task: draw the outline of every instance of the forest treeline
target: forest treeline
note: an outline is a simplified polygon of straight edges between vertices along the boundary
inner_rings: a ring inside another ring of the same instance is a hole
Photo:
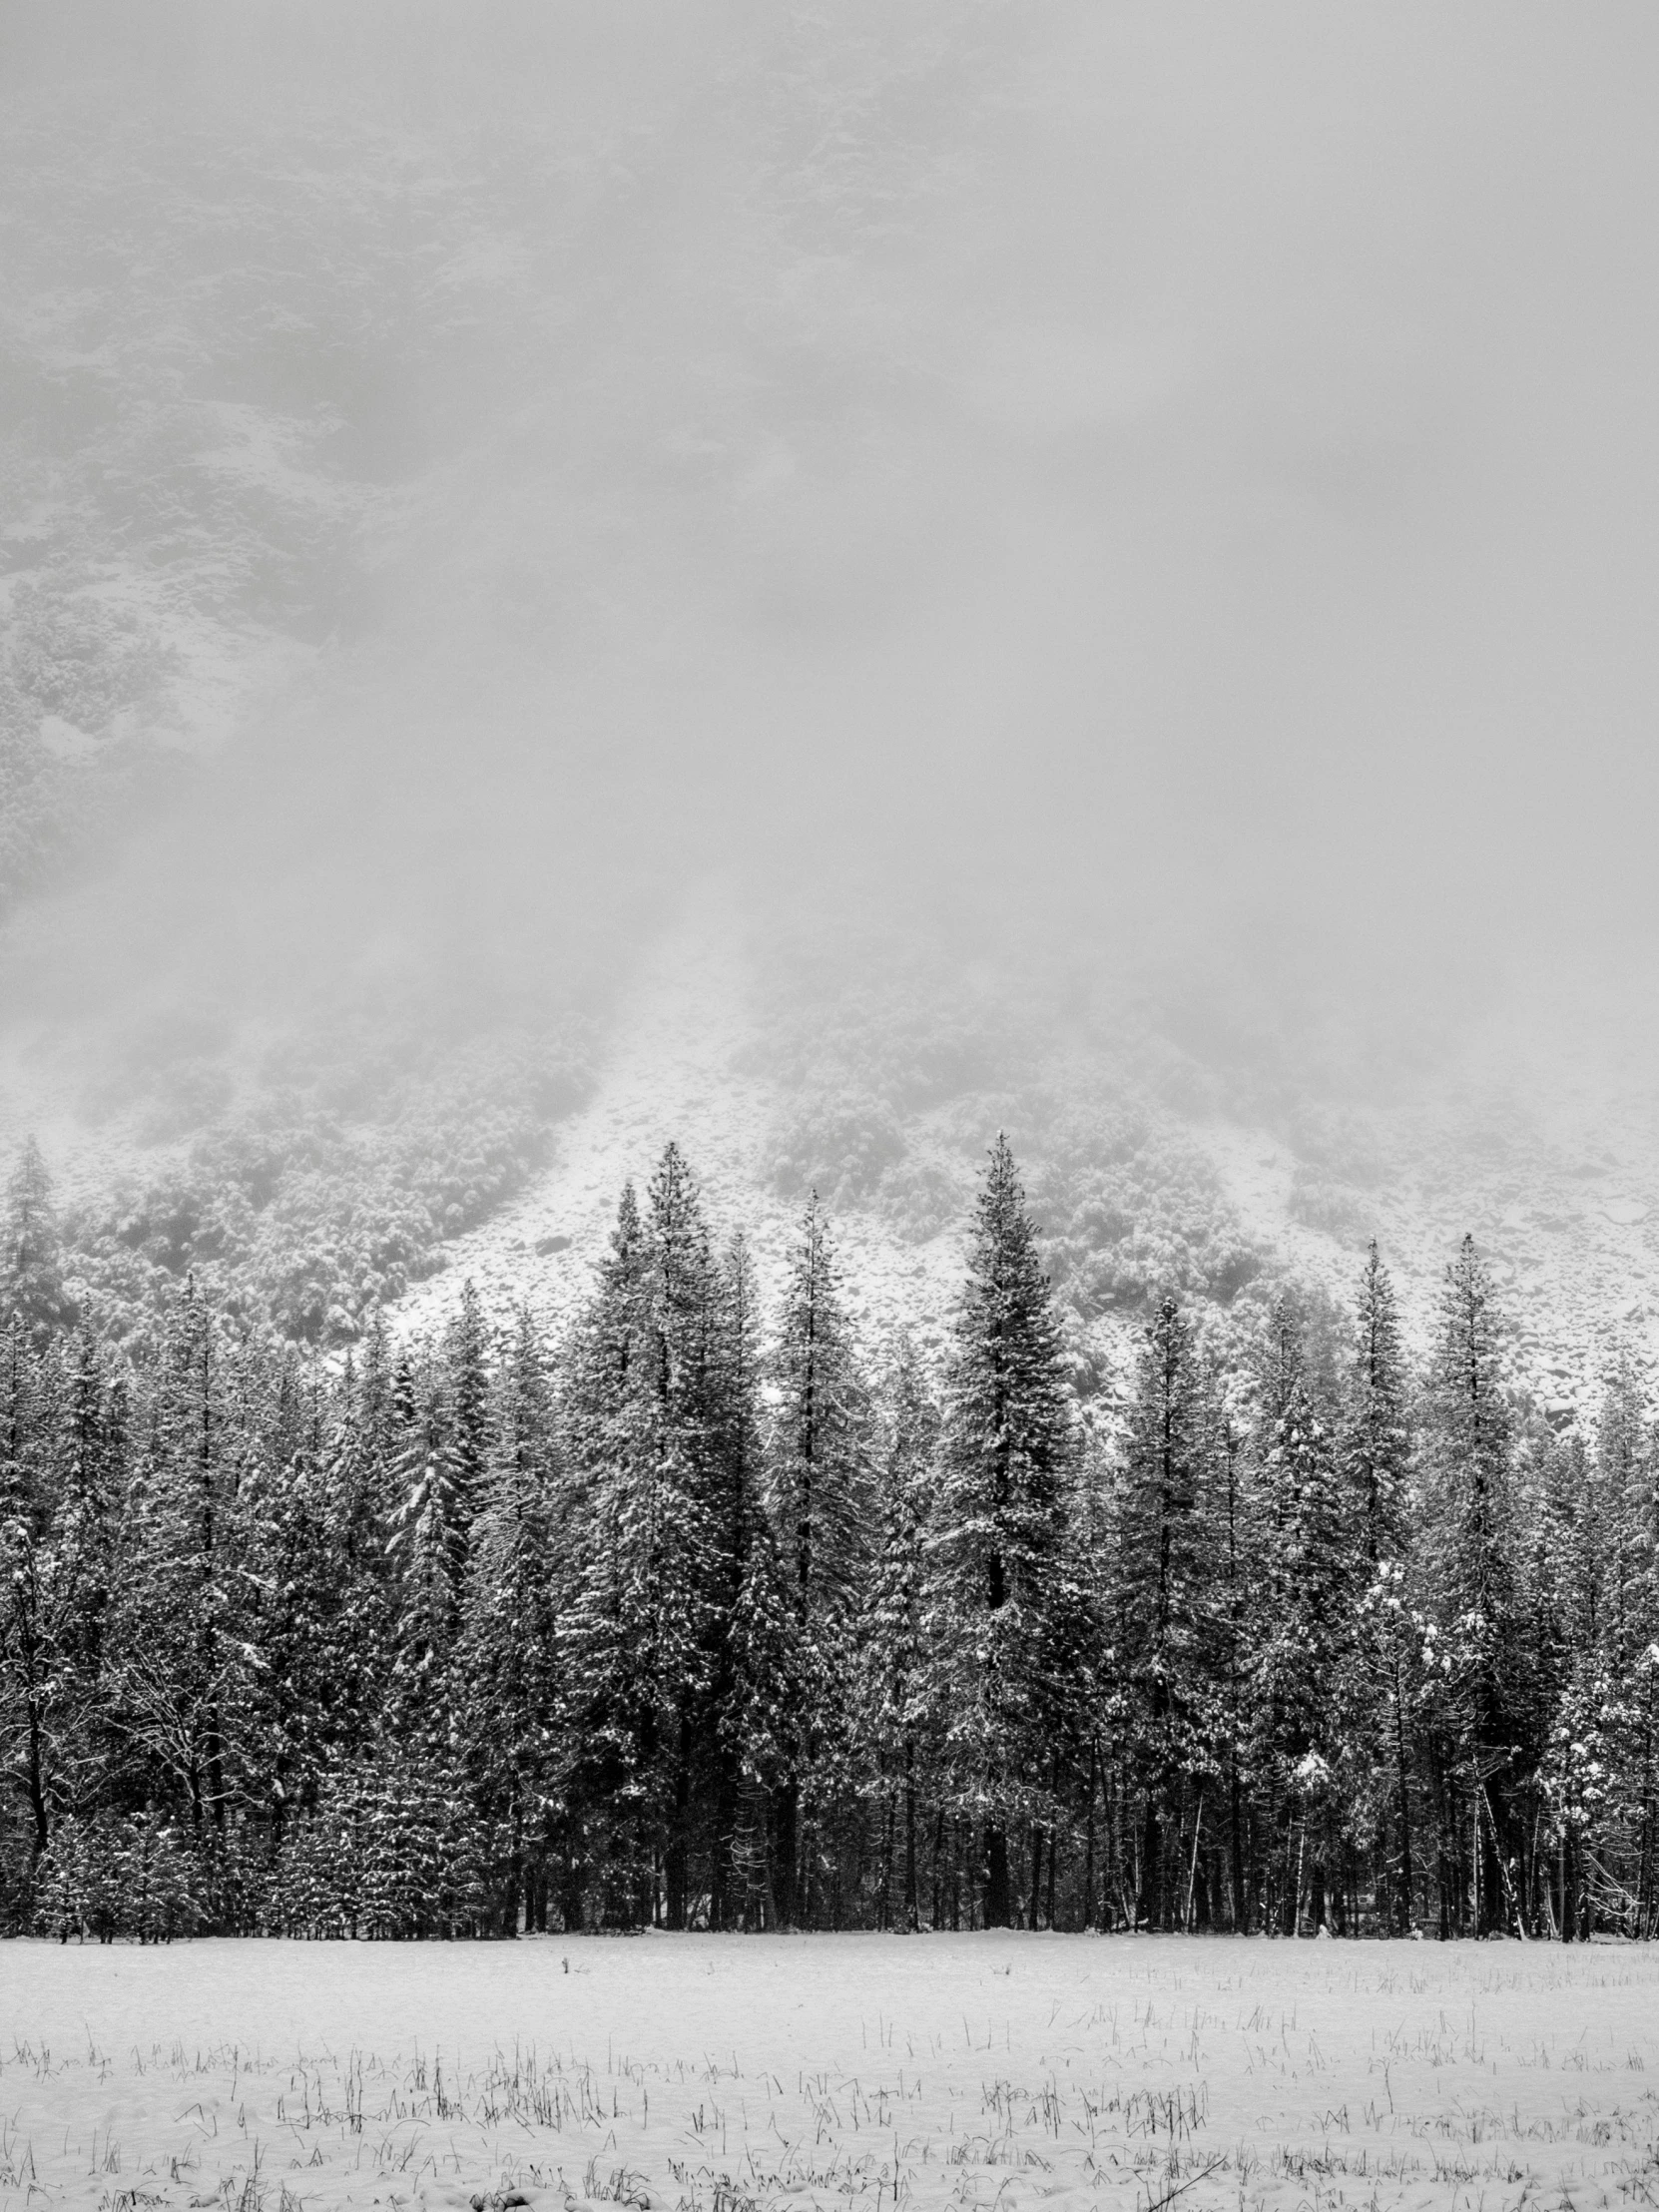
[[[1524,1418],[1504,1382],[1500,1315],[1472,1240],[1446,1270],[1431,1360],[1412,1372],[1386,1267],[1372,1247],[1337,1356],[1316,1355],[1295,1293],[1282,1295],[1250,1355],[1219,1361],[1196,1317],[1168,1298],[1151,1311],[1126,1418],[1105,1432],[1081,1417],[1014,1158],[1000,1139],[982,1179],[946,1360],[930,1367],[901,1335],[867,1366],[850,1330],[830,1225],[809,1205],[776,1310],[765,1312],[744,1238],[717,1250],[686,1162],[670,1146],[642,1198],[627,1189],[587,1304],[556,1343],[525,1312],[498,1334],[469,1287],[437,1335],[396,1345],[376,1321],[337,1366],[230,1318],[187,1283],[153,1354],[100,1343],[69,1310],[45,1168],[29,1146],[8,1187],[0,1340],[0,1913],[13,1931],[155,1939],[198,1930],[398,1937],[570,1929],[1034,1928],[1578,1936],[1659,1933],[1659,1580],[1654,1426],[1631,1366],[1611,1359],[1597,1421],[1560,1435]]]

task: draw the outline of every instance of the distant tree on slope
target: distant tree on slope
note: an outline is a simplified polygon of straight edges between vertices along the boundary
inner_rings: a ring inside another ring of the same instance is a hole
[[[74,1313],[64,1283],[61,1247],[51,1179],[36,1139],[27,1137],[6,1186],[3,1214],[0,1218],[0,1331],[20,1328],[30,1345],[41,1350],[59,1333],[74,1325]]]

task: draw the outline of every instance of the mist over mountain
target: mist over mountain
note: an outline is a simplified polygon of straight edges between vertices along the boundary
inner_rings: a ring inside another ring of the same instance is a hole
[[[1080,1333],[1132,1324],[1161,1285],[1224,1307],[1287,1270],[1338,1280],[1373,1233],[1425,1285],[1465,1227],[1494,1249],[1521,1307],[1650,1325],[1659,1084],[1640,1022],[1654,947],[1655,149],[1643,98],[1657,33],[1635,9],[1330,15],[917,4],[893,7],[8,8],[0,22],[5,506],[0,521],[0,1142],[36,1129],[81,1225],[87,1303],[112,1326],[195,1267],[309,1341],[338,1342],[445,1257],[524,1281],[567,1200],[571,1159],[608,1195],[702,1112],[732,1206],[794,1207],[811,1186],[867,1228],[875,1274],[950,1248],[983,1145],[1005,1125],[1031,1176]],[[646,1077],[649,1038],[701,1006],[711,1027],[694,1078]],[[615,1143],[573,1133],[622,1066],[635,1086]],[[550,1274],[587,1266],[598,1199]]]

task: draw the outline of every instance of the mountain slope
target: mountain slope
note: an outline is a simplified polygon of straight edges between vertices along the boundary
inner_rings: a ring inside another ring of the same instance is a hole
[[[643,1190],[668,1142],[681,1146],[702,1186],[712,1230],[723,1239],[740,1230],[749,1238],[765,1292],[779,1287],[802,1207],[767,1175],[785,1092],[776,1078],[757,1071],[754,972],[743,915],[726,892],[700,892],[645,956],[614,1017],[590,1099],[554,1133],[552,1163],[527,1191],[480,1228],[445,1245],[443,1270],[410,1292],[395,1311],[399,1332],[428,1328],[449,1309],[460,1281],[472,1279],[491,1314],[500,1320],[520,1301],[554,1322],[563,1320],[588,1291],[593,1263],[604,1251],[626,1180]],[[873,1350],[893,1328],[913,1324],[921,1341],[936,1339],[949,1306],[961,1245],[953,1227],[921,1242],[906,1242],[878,1213],[852,1210],[835,1220],[853,1316]]]
[[[802,1126],[821,1132],[816,1182],[832,1206],[853,1304],[871,1350],[902,1323],[936,1347],[948,1320],[975,1176],[989,1135],[1006,1125],[1044,1223],[1085,1385],[1113,1398],[1121,1389],[1162,1249],[1147,1229],[1154,1213],[1180,1227],[1223,1219],[1246,1260],[1231,1297],[1185,1286],[1227,1326],[1243,1326],[1287,1277],[1347,1308],[1367,1241],[1375,1234],[1397,1280],[1409,1336],[1426,1350],[1444,1265],[1467,1230],[1488,1258],[1513,1329],[1514,1376],[1556,1421],[1594,1400],[1610,1344],[1650,1367],[1659,1351],[1659,1162],[1648,1094],[1587,1084],[1583,1096],[1518,1065],[1512,1008],[1494,1006],[1461,1053],[1386,1105],[1253,1118],[1215,1106],[1178,1107],[1123,1072],[1134,1051],[1049,1037],[1024,1092],[962,1080],[944,1100],[878,1112],[887,1166],[870,1177],[866,1129],[846,1103],[868,1069],[837,1091],[832,1072],[853,1050],[847,1040],[804,1065],[780,1049],[758,936],[729,893],[703,890],[658,937],[613,1016],[589,1101],[556,1130],[549,1167],[487,1223],[444,1246],[442,1271],[412,1290],[396,1311],[400,1331],[430,1326],[469,1277],[498,1317],[522,1298],[553,1321],[565,1318],[587,1290],[625,1179],[644,1187],[665,1144],[678,1142],[702,1182],[716,1235],[748,1234],[766,1287],[777,1285],[803,1199]],[[1120,1215],[1078,1202],[1077,1127],[1122,1125],[1135,1081],[1136,1172]],[[830,1006],[813,1003],[790,1011],[827,1038],[835,1032]],[[1342,1129],[1348,1179],[1333,1170],[1332,1128]],[[918,1215],[913,1190],[924,1175],[932,1204]],[[1139,1274],[1123,1254],[1148,1244]]]

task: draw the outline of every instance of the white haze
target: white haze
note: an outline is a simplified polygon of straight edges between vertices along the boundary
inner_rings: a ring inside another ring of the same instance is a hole
[[[310,203],[305,250],[326,256],[329,194],[372,209],[380,268],[406,266],[415,340],[389,361],[371,325],[308,362],[302,403],[339,417],[338,474],[362,492],[343,539],[349,583],[299,671],[258,701],[204,778],[93,887],[81,882],[16,931],[7,989],[38,1009],[123,1005],[181,971],[250,1005],[399,962],[436,963],[471,990],[554,975],[583,931],[634,935],[693,877],[735,874],[764,923],[838,906],[1025,959],[1255,963],[1268,987],[1299,959],[1345,987],[1359,1023],[1420,993],[1481,989],[1539,959],[1640,974],[1653,949],[1659,532],[1659,139],[1651,118],[1659,24],[1647,8],[990,5],[8,8],[6,112],[54,121],[71,167],[111,162],[108,124],[249,147],[249,166]],[[186,257],[179,313],[261,250],[238,214],[176,236],[161,192],[130,251]],[[203,403],[245,399],[231,375]]]

